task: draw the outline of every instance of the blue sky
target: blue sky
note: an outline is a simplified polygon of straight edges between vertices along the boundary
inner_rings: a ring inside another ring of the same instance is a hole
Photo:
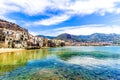
[[[13,22],[27,29],[31,34],[36,35],[40,34],[41,35],[56,36],[62,33],[68,33],[76,35],[88,35],[94,33],[104,33],[108,34],[111,33],[115,33],[120,34],[120,0],[6,0],[0,0],[0,18],[9,21]]]

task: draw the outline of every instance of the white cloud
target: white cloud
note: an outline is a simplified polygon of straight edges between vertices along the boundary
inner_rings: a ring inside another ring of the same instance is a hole
[[[84,0],[86,1],[82,0],[77,0],[74,2],[69,1],[71,0],[65,0],[67,1],[61,0],[62,1],[58,0],[52,0],[53,5],[52,6],[53,10],[55,8],[60,9],[64,11],[65,11],[64,15],[60,16],[54,16],[50,18],[41,20],[36,22],[34,23],[38,25],[39,25],[43,24],[41,25],[47,25],[47,26],[51,25],[58,24],[67,20],[72,16],[76,14],[85,15],[96,13],[100,14],[101,15],[105,15],[105,13],[112,13],[119,14],[120,12],[120,8],[118,7],[116,7],[116,3],[120,2],[120,0],[111,0],[107,1],[103,0]],[[65,15],[70,15],[68,16]],[[58,3],[60,4],[57,4]]]
[[[49,0],[33,0],[35,1],[31,0],[10,0],[4,1],[6,0],[0,0],[0,5],[1,3],[0,8],[1,9],[7,13],[14,12],[20,12],[30,15],[36,15],[36,14],[44,12],[45,9],[50,5],[48,1]]]
[[[75,1],[69,0],[6,0],[8,1],[4,0],[0,0],[0,16],[3,16],[10,17],[6,15],[13,12],[20,12],[30,16],[34,16],[38,15],[42,13],[44,13],[49,9],[54,11],[55,10],[61,10],[66,13],[62,14],[58,14],[61,16],[51,16],[51,18],[45,19],[40,20],[42,21],[34,22],[35,26],[36,24],[39,25],[39,24],[46,25],[51,25],[58,24],[69,19],[72,16],[76,14],[82,15],[86,15],[96,13],[100,13],[98,14],[105,15],[107,13],[113,13],[120,14],[120,7],[115,3],[120,3],[120,0],[73,0]]]
[[[83,14],[88,14],[97,13],[101,12],[99,13],[108,12],[119,12],[119,7],[116,7],[116,3],[120,3],[120,0],[111,0],[107,1],[103,0],[74,0],[76,1],[68,0],[33,0],[35,1],[31,0],[10,0],[4,1],[6,0],[0,0],[0,10],[3,10],[3,12],[5,11],[6,12],[13,12],[15,11],[22,12],[29,15],[36,15],[42,13],[48,9],[52,9],[54,10],[56,9],[65,11],[69,11],[71,12],[72,10],[72,13]],[[2,9],[6,9],[4,10]]]
[[[39,21],[37,21],[31,24],[35,25],[46,25],[47,26],[61,23],[62,22],[69,19],[71,17],[68,15],[61,15],[57,16],[54,16],[50,18],[41,20]]]
[[[120,31],[120,26],[115,25],[111,26],[101,25],[82,25],[84,26],[79,26],[67,27],[69,28],[66,27],[58,30],[58,31],[62,31],[62,33],[68,33],[76,35],[87,35],[95,33],[104,33],[108,34],[111,33],[115,33],[120,34],[120,33],[119,29]]]
[[[30,16],[35,15],[37,15],[41,13],[43,13],[48,9],[54,9],[52,10],[59,9],[63,9],[67,6],[69,6],[67,4],[71,3],[70,0],[33,0],[35,1],[31,0],[10,0],[4,1],[6,0],[0,0],[0,10],[5,13],[16,12],[20,12],[24,13],[28,15],[32,15]]]
[[[4,15],[11,12],[19,11],[19,7],[18,7],[14,5],[6,4],[11,2],[9,1],[11,0],[6,1],[4,0],[0,0],[0,15]]]
[[[101,25],[92,24],[91,25],[87,25],[77,26],[73,26],[60,28],[54,29],[51,31],[52,30],[42,31],[39,33],[38,31],[38,34],[40,34],[52,36],[56,36],[63,33],[67,33],[75,35],[89,35],[95,33],[104,33],[108,34],[113,33],[120,34],[120,26],[116,25],[109,26],[100,24]]]
[[[112,12],[116,11],[116,6],[115,2],[120,2],[120,0],[108,0],[110,1],[106,0],[84,0],[86,1],[82,0],[78,0],[80,1],[76,1],[75,4],[74,4],[68,8],[74,11],[73,12],[77,13],[78,14],[83,14],[83,15],[87,14],[98,13],[102,14],[106,12],[112,13]]]
[[[21,11],[26,14],[31,15],[36,15],[45,11],[47,7],[51,5],[51,3],[47,0],[33,0],[35,1],[31,0],[9,0],[10,2],[9,3],[14,5],[19,6],[20,10]]]

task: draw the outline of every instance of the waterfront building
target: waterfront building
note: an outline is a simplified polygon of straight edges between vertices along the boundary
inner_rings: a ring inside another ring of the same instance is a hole
[[[48,47],[48,43],[49,39],[45,38],[42,38],[43,43],[42,46],[43,47]]]
[[[20,26],[17,25],[13,23],[9,23],[5,21],[0,21],[0,47],[7,48],[22,48],[27,47],[28,34],[28,30],[25,29],[20,27]]]
[[[28,30],[21,27],[20,26],[13,23],[2,20],[0,20],[0,48],[25,48],[29,49],[33,48],[32,49],[44,47],[53,47],[64,46],[64,42],[63,40],[51,39],[41,37],[30,35],[32,34],[29,34]]]
[[[57,47],[64,45],[61,43],[66,43],[62,40],[57,39],[53,39],[52,42],[56,44],[56,48]]]

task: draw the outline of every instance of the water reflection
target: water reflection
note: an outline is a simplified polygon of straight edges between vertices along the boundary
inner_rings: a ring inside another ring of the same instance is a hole
[[[80,62],[85,64],[86,62],[84,61],[90,61],[87,64],[91,62],[93,62],[95,64],[97,62],[105,63],[103,62],[105,61],[101,61],[103,60],[110,59],[110,58],[113,59],[118,59],[120,58],[120,54],[119,53],[115,53],[109,52],[109,47],[104,47],[104,50],[103,47],[98,47],[100,48],[94,47],[96,48],[90,47],[65,47],[61,48],[51,48],[47,49],[33,50],[28,50],[16,52],[6,53],[0,54],[0,72],[6,72],[11,71],[18,67],[23,66],[25,66],[27,62],[31,60],[35,60],[45,58],[50,55],[56,55],[61,59],[59,60],[67,61],[71,63],[74,63],[75,61],[79,62],[75,64],[78,64]],[[109,60],[105,62],[107,63],[108,61],[110,64],[110,62]],[[116,48],[118,52],[120,50]],[[94,58],[96,59],[98,60],[94,60]],[[112,59],[111,62],[112,60],[114,64],[114,62]],[[116,62],[119,60],[114,61]],[[99,59],[103,59],[101,60]]]
[[[111,80],[120,80],[120,47],[63,47],[59,48],[52,48],[36,50],[27,50],[19,52],[10,53],[0,54],[0,79],[3,80]]]
[[[68,60],[69,58],[77,56],[86,57],[91,57],[101,59],[105,59],[109,58],[114,59],[119,59],[120,58],[120,54],[116,53],[115,54],[108,52],[96,51],[92,51],[88,52],[84,51],[79,52],[77,51],[69,51],[71,52],[67,51],[69,52],[64,52],[64,54],[59,54],[59,57],[64,60]]]
[[[26,65],[26,64],[29,60],[33,60],[45,58],[48,54],[48,50],[46,49],[43,49],[39,50],[28,50],[16,52],[6,53],[0,54],[0,72],[6,72],[14,70],[17,66],[18,67]]]
[[[76,56],[78,57],[72,57],[68,60],[64,62],[66,62],[72,64],[80,65],[81,66],[91,69],[98,68],[102,68],[103,66],[107,66],[107,67],[120,69],[120,59],[100,59],[89,57],[80,57]]]

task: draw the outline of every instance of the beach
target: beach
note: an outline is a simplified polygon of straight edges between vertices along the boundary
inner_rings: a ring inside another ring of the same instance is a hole
[[[0,48],[0,53],[2,53],[13,52],[25,50],[26,49],[19,49],[7,48]]]

